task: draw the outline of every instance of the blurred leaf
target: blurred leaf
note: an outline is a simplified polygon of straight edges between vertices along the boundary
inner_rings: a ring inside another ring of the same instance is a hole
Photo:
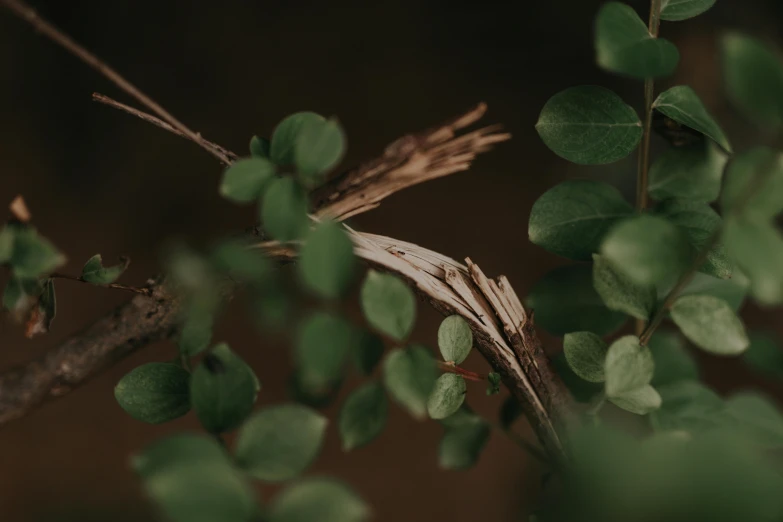
[[[571,180],[559,184],[545,192],[533,205],[530,216],[528,233],[530,241],[553,253],[575,260],[590,260],[593,253],[598,251],[602,240],[608,230],[621,219],[633,215],[633,209],[615,188],[604,183],[582,180]]]
[[[450,470],[460,470],[467,469],[475,465],[491,434],[491,426],[476,415],[471,415],[470,418],[458,425],[446,428],[438,449],[438,460],[440,468]]]
[[[725,403],[715,392],[698,382],[683,380],[660,387],[659,392],[662,399],[662,407],[652,414],[653,423],[658,428],[664,430],[681,430],[694,433],[725,425],[727,419]]]
[[[410,333],[415,323],[416,309],[416,301],[413,292],[402,280],[395,276],[370,270],[367,274],[361,289],[361,307],[367,321],[374,328],[398,341],[404,340]]]
[[[630,335],[622,337],[611,344],[607,352],[605,360],[605,390],[608,397],[623,397],[628,393],[649,384],[653,376],[654,370],[654,361],[649,348],[640,346],[639,339],[635,336]]]
[[[0,229],[0,263],[7,263],[12,258],[15,238],[15,228],[7,225]]]
[[[192,407],[205,430],[211,433],[219,433],[230,431],[239,426],[252,410],[260,385],[252,369],[240,358],[230,350],[227,344],[221,343],[214,347],[193,372],[190,384],[190,394]]]
[[[81,279],[88,283],[99,285],[104,285],[114,283],[127,268],[130,262],[130,258],[120,258],[121,264],[108,267],[103,267],[102,258],[100,254],[96,254],[87,261],[82,270]]]
[[[679,227],[685,234],[694,251],[699,252],[705,248],[716,231],[721,228],[722,222],[720,216],[705,203],[683,200],[668,200],[663,202],[655,208],[656,214],[664,217]],[[732,265],[728,259],[723,245],[720,244],[710,250],[706,261],[700,270],[708,274],[724,279],[730,278],[732,274]]]
[[[607,308],[593,285],[592,267],[586,263],[559,267],[549,272],[534,285],[527,299],[528,307],[534,311],[537,325],[553,335],[563,335],[567,333],[579,331],[589,331],[603,336],[617,330],[628,320],[626,315]]]
[[[611,229],[601,245],[601,254],[614,267],[637,283],[642,285],[665,284],[673,281],[688,268],[692,255],[692,250],[685,235],[675,225],[660,217],[642,215],[624,220]]]
[[[273,238],[282,241],[293,241],[304,236],[308,226],[308,202],[307,195],[300,185],[291,177],[274,179],[262,196],[260,215],[263,227]]]
[[[712,296],[702,295],[694,295],[679,297],[671,307],[671,317],[687,338],[704,350],[717,355],[736,355],[741,353],[749,347],[749,341],[742,322],[724,300]]]
[[[757,147],[747,151],[743,152],[734,157],[727,167],[723,190],[720,201],[724,214],[731,212],[739,212],[745,217],[753,219],[764,220],[772,218],[783,210],[783,154],[766,147]]]
[[[765,305],[773,305],[783,303],[783,236],[773,225],[762,222],[754,222],[729,217],[725,224],[723,240],[729,255],[750,280],[750,292],[756,300]]]
[[[252,284],[259,286],[265,285],[271,278],[273,269],[269,260],[258,248],[246,241],[234,240],[220,242],[213,250],[211,256],[212,261],[217,268],[231,277],[235,281]]]
[[[345,229],[341,224],[328,220],[317,224],[313,231],[309,234],[300,253],[300,260],[297,266],[302,280],[307,287],[322,297],[334,299],[344,295],[349,288],[355,274],[357,262],[353,252],[353,244]]]
[[[191,307],[186,316],[180,334],[178,344],[179,352],[184,355],[189,356],[194,356],[200,353],[208,347],[212,339],[214,318],[211,310],[207,310],[202,307]]]
[[[499,373],[495,372],[490,372],[487,377],[488,383],[486,393],[488,396],[495,395],[500,393],[500,386],[502,381]]]
[[[723,131],[706,108],[694,90],[688,86],[675,86],[661,93],[653,103],[653,108],[675,121],[699,132],[716,142],[728,153],[732,152],[731,146]]]
[[[292,479],[304,471],[320,452],[328,420],[316,412],[303,406],[291,404],[285,404],[265,408],[253,414],[240,429],[236,447],[236,462],[256,479],[268,482],[279,482]]]
[[[169,519],[175,522],[213,522],[217,520],[228,522],[248,522],[258,509],[252,489],[238,471],[234,469],[224,451],[213,441],[205,437],[193,435],[178,435],[159,440],[134,459],[134,466],[143,479],[146,492]]]
[[[783,447],[783,416],[776,405],[768,398],[755,392],[742,392],[734,395],[727,400],[726,404],[729,413],[738,424],[740,430],[748,435],[755,441],[760,444],[766,449],[777,449]]]
[[[124,376],[115,387],[115,397],[120,406],[134,419],[151,424],[158,424],[170,421],[186,414],[190,409],[189,382],[190,374],[179,365],[168,363],[153,362],[139,366]]]
[[[619,311],[640,319],[646,320],[651,316],[657,301],[657,294],[655,286],[641,285],[636,283],[613,267],[610,263],[602,257],[594,254],[593,275],[594,288],[609,309]]]
[[[50,241],[40,235],[33,229],[29,227],[16,229],[14,236],[14,243],[13,252],[10,261],[15,276],[22,279],[34,279],[48,275],[66,262],[65,256],[58,251]]]
[[[50,278],[43,281],[43,290],[39,297],[36,305],[32,310],[26,324],[25,333],[26,337],[31,338],[36,335],[48,333],[51,327],[51,324],[55,317],[57,308],[54,281]]]
[[[542,109],[536,127],[537,132],[549,149],[562,158],[578,164],[603,164],[615,162],[629,155],[637,146],[642,136],[642,126],[636,112],[615,93],[602,87],[594,86],[580,86],[566,89],[550,98]]]
[[[715,4],[716,0],[662,0],[661,5],[661,19],[668,21],[681,21],[695,17],[707,11]]]
[[[262,157],[254,157],[240,159],[233,163],[224,171],[219,190],[221,196],[236,203],[249,203],[257,201],[275,178],[275,166],[268,160]]]
[[[370,519],[370,507],[350,488],[341,482],[323,478],[309,478],[289,486],[278,494],[269,511],[269,522],[363,522]]]
[[[316,385],[308,381],[302,374],[302,370],[297,370],[291,375],[287,384],[287,390],[290,397],[298,403],[314,408],[321,408],[326,407],[332,404],[338,396],[343,380],[339,379],[323,385]]]
[[[293,165],[295,162],[295,151],[297,142],[304,128],[310,123],[320,123],[326,120],[321,116],[312,112],[298,112],[287,117],[274,129],[270,146],[270,158],[276,165]]]
[[[302,373],[302,377],[309,385],[324,387],[342,378],[347,357],[352,350],[352,345],[355,340],[353,326],[344,319],[326,312],[315,312],[306,319],[299,330],[295,353],[297,365]]]
[[[383,341],[379,336],[367,331],[360,331],[356,333],[357,339],[353,344],[353,360],[356,367],[359,371],[365,375],[370,375],[381,360],[384,352],[384,345]]]
[[[426,418],[427,412],[427,401],[434,388],[438,375],[437,364],[427,349],[421,346],[414,345],[404,349],[395,349],[389,352],[383,365],[384,385],[393,399],[407,410],[410,414],[418,419]]]
[[[765,126],[779,126],[783,121],[783,64],[778,55],[755,38],[731,31],[722,38],[722,56],[725,85],[730,99],[750,118],[758,124]]]
[[[473,341],[473,335],[469,325],[460,315],[451,315],[443,320],[440,325],[438,332],[438,343],[441,354],[444,360],[456,364],[461,364],[467,357],[472,349]]]
[[[343,450],[348,451],[366,445],[381,434],[386,425],[388,416],[388,402],[385,391],[380,383],[370,382],[356,389],[350,394],[341,408],[338,421]]]
[[[38,279],[23,279],[13,276],[9,280],[3,294],[3,306],[20,320],[30,310],[33,305],[37,303],[39,297],[43,291],[43,285]]]
[[[254,135],[251,139],[249,145],[249,150],[252,157],[257,158],[270,159],[270,152],[271,144],[270,140]]]
[[[641,79],[667,76],[673,73],[679,61],[679,53],[675,45],[664,39],[652,37],[646,25],[631,7],[619,2],[607,2],[601,7],[596,18],[595,36],[596,59],[599,66],[609,71]]]
[[[649,172],[649,181],[648,190],[653,199],[660,200],[679,198],[707,202],[711,202],[718,198],[720,191],[724,169],[729,157],[717,146],[710,140],[683,147],[673,147],[665,151],[653,162]]]
[[[778,342],[777,337],[770,333],[764,332],[749,332],[750,346],[743,356],[743,361],[754,370],[762,374],[779,379],[783,379],[783,350]]]
[[[648,344],[653,357],[655,370],[653,378],[651,382],[654,386],[659,387],[681,381],[699,379],[699,368],[694,358],[687,350],[680,336],[673,332],[657,330],[651,338]]]
[[[608,345],[598,336],[589,332],[575,332],[564,335],[564,354],[570,368],[581,378],[590,382],[605,382],[605,360],[608,349]]]
[[[341,127],[337,121],[333,119],[328,120],[311,118],[302,124],[296,139],[294,159],[300,179],[305,186],[312,187],[320,185],[324,179],[324,174],[336,166],[342,158],[345,152],[345,136]]]
[[[427,410],[431,419],[443,419],[451,415],[458,410],[464,401],[466,392],[466,384],[464,378],[458,375],[451,373],[444,373],[436,380],[435,385],[427,401]]]
[[[624,392],[614,397],[608,397],[609,401],[623,410],[639,415],[645,415],[660,408],[661,404],[661,398],[658,392],[650,385],[646,385],[639,388]]]
[[[738,271],[735,266],[732,272],[732,278],[727,280],[721,279],[702,273],[696,273],[690,282],[679,295],[710,295],[720,298],[727,302],[732,310],[737,311],[741,308],[747,293],[747,289],[749,282],[745,276]]]

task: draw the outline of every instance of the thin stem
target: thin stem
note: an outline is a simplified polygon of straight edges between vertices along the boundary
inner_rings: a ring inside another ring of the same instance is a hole
[[[85,281],[82,278],[66,274],[55,272],[48,277],[75,281],[101,287],[121,290],[143,295],[148,296],[152,296],[152,289],[148,288],[143,288],[120,284],[114,283],[99,285]]]
[[[96,56],[76,42],[53,25],[39,16],[28,4],[21,0],[0,0],[0,5],[4,6],[20,18],[28,23],[34,28],[105,77],[122,90],[134,98],[195,143],[212,153],[216,153],[200,135],[187,127],[157,103]],[[226,164],[230,164],[231,160],[224,156],[219,158]]]
[[[445,362],[439,362],[439,367],[443,370],[447,372],[454,373],[460,375],[467,380],[470,380],[476,382],[482,382],[487,380],[487,376],[474,372],[465,369],[458,366],[453,363]]]

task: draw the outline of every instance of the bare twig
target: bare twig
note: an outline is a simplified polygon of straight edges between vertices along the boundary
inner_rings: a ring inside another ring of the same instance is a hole
[[[190,140],[192,138],[186,134],[162,120],[150,114],[121,103],[107,96],[96,92],[92,96],[93,100],[117,109],[139,118],[176,135]],[[225,163],[230,163],[236,160],[237,155],[229,150],[211,141],[202,138],[202,143],[197,143],[219,160]]]
[[[41,33],[62,47],[101,74],[122,90],[137,100],[188,138],[217,157],[226,164],[231,164],[231,159],[211,147],[209,142],[178,120],[161,106],[92,53],[83,47],[46,20],[42,18],[27,4],[21,0],[0,0],[0,4],[28,23]]]
[[[93,283],[89,283],[80,277],[70,275],[57,272],[50,274],[50,278],[56,278],[69,280],[106,288],[121,290],[147,296],[152,296],[153,292],[152,288],[146,287],[142,288],[138,287],[115,283],[111,283],[99,285]]]

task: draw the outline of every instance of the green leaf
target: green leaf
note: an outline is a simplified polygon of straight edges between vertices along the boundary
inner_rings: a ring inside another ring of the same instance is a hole
[[[466,392],[466,385],[465,380],[461,376],[451,373],[443,373],[437,380],[427,402],[427,410],[431,419],[443,419],[455,413],[460,407],[464,401]]]
[[[590,382],[605,382],[605,360],[608,349],[608,345],[598,336],[589,332],[567,333],[564,338],[564,353],[569,366],[581,378]]]
[[[213,348],[205,357],[193,373],[190,384],[191,405],[203,427],[210,433],[219,433],[230,431],[239,426],[252,410],[260,387],[258,380],[253,371],[244,361],[231,351],[227,344],[221,343]]]
[[[237,441],[236,452],[236,462],[251,475],[257,479],[269,482],[279,482],[292,479],[304,471],[320,452],[328,420],[307,407],[291,404],[285,404],[268,407],[253,414],[240,430]]]
[[[13,252],[10,261],[15,276],[24,279],[35,279],[49,274],[66,262],[65,256],[58,251],[51,242],[41,236],[33,228],[25,227],[15,230]]]
[[[546,192],[534,203],[531,212],[528,232],[530,241],[553,253],[575,260],[590,260],[592,254],[597,251],[606,232],[618,221],[633,214],[633,208],[614,187],[603,183],[584,180],[570,180],[557,185]]]
[[[659,200],[678,198],[707,202],[712,202],[719,197],[724,169],[728,161],[728,156],[710,140],[705,141],[681,147],[672,147],[661,154],[650,166],[648,191],[654,199]]]
[[[307,195],[299,184],[293,178],[285,177],[273,180],[268,188],[264,193],[261,200],[261,220],[265,230],[274,238],[280,241],[289,241],[300,239],[308,229],[308,219],[307,215],[308,207]]]
[[[612,266],[610,262],[598,255],[593,255],[593,283],[596,291],[609,309],[626,313],[636,318],[646,320],[651,316],[657,302],[657,292],[654,286],[641,285],[636,283]]]
[[[438,462],[441,469],[454,470],[460,470],[467,469],[475,465],[491,434],[491,426],[476,415],[471,415],[469,418],[455,426],[447,427],[438,447]]]
[[[13,254],[13,250],[15,239],[15,227],[5,225],[0,231],[0,263],[4,263],[9,262]]]
[[[700,252],[707,246],[715,232],[722,226],[721,217],[705,203],[683,200],[667,200],[655,208],[656,214],[664,217],[676,225],[683,231],[694,251]],[[727,256],[723,245],[719,244],[711,249],[708,254],[707,260],[699,270],[725,280],[732,276],[732,266]]]
[[[780,126],[783,121],[783,72],[783,63],[777,54],[753,37],[731,31],[722,38],[722,57],[724,76],[724,83],[730,99],[748,117],[758,124],[769,127]]]
[[[765,332],[749,332],[750,346],[742,356],[745,363],[754,370],[762,374],[779,379],[783,378],[783,351],[775,335]]]
[[[599,66],[609,71],[641,79],[667,76],[673,73],[679,61],[679,53],[675,45],[667,40],[652,37],[646,25],[631,7],[619,2],[608,2],[601,7],[596,18],[595,36],[596,59]]]
[[[384,344],[382,339],[376,335],[366,331],[360,331],[356,334],[358,339],[353,343],[353,360],[356,367],[359,371],[365,375],[370,375],[381,360],[384,352]]]
[[[370,519],[370,508],[351,488],[341,482],[323,478],[310,478],[294,484],[280,492],[269,510],[269,522],[363,522]]]
[[[311,386],[326,386],[338,380],[342,377],[346,361],[355,340],[355,333],[352,325],[341,317],[325,312],[315,312],[306,319],[300,328],[295,353],[297,365],[302,373],[302,378]]]
[[[723,240],[729,255],[750,281],[750,292],[760,304],[769,305],[780,304],[783,300],[783,236],[774,226],[768,223],[747,221],[730,217],[725,224]]]
[[[599,86],[579,86],[564,90],[550,98],[544,106],[535,129],[549,149],[562,158],[578,164],[605,164],[615,162],[629,155],[637,146],[642,136],[642,126],[637,113],[614,92]]]
[[[340,411],[338,424],[344,452],[366,445],[380,435],[386,426],[388,415],[388,401],[382,385],[376,382],[370,382],[354,390],[347,398]]]
[[[127,268],[130,262],[129,258],[120,258],[121,264],[108,267],[104,267],[102,263],[102,258],[100,254],[96,254],[87,261],[82,270],[81,279],[88,283],[99,285],[105,285],[114,283]]]
[[[444,319],[441,323],[438,332],[438,343],[441,354],[444,360],[456,364],[461,364],[467,357],[472,349],[473,341],[473,335],[469,325],[460,315],[453,315]]]
[[[747,293],[747,289],[749,282],[745,276],[734,267],[732,278],[727,280],[721,279],[702,273],[696,273],[691,281],[683,290],[679,295],[710,295],[720,298],[727,302],[732,310],[737,311],[741,308]]]
[[[297,370],[291,374],[287,384],[287,390],[290,397],[298,403],[315,408],[323,408],[331,405],[338,396],[343,380],[342,378],[321,386],[308,381],[301,370]]]
[[[427,401],[434,388],[438,375],[437,365],[430,353],[425,347],[414,345],[406,349],[395,349],[389,352],[383,366],[384,383],[387,390],[393,399],[408,411],[411,415],[420,420],[426,418],[427,412]]]
[[[308,288],[322,297],[334,299],[344,295],[349,288],[355,274],[357,262],[353,252],[353,244],[345,229],[341,224],[327,220],[318,224],[308,236],[300,254],[300,260],[297,265],[301,279]]]
[[[722,195],[720,200],[724,215],[731,212],[740,213],[745,217],[752,219],[765,220],[773,218],[783,210],[783,154],[766,147],[757,147],[735,156],[729,164],[727,168]]]
[[[661,19],[668,21],[681,21],[695,17],[707,11],[715,4],[716,0],[662,0],[661,5]]]
[[[263,157],[241,158],[233,163],[224,171],[219,190],[220,196],[237,203],[250,203],[258,200],[270,184],[275,178],[275,165]]]
[[[624,392],[617,396],[609,397],[608,400],[615,405],[624,410],[639,415],[645,415],[660,408],[662,402],[659,394],[653,387],[648,384],[639,388]]]
[[[700,383],[693,381],[680,381],[658,388],[663,402],[661,408],[652,414],[653,425],[662,430],[681,430],[694,433],[702,431],[725,424],[726,416],[726,411],[724,402],[716,393]]]
[[[18,318],[24,316],[37,301],[43,290],[43,286],[39,280],[35,279],[21,279],[17,277],[11,277],[6,286],[3,295],[3,306]]]
[[[719,145],[728,153],[732,152],[731,146],[723,131],[706,108],[694,90],[688,86],[675,86],[661,93],[653,103],[653,108],[677,122],[703,134]]]
[[[413,292],[402,280],[395,276],[370,270],[363,283],[360,296],[362,310],[366,319],[372,327],[378,330],[382,333],[400,341],[405,339],[410,333],[415,323],[416,309],[416,301]]]
[[[273,274],[273,268],[268,258],[254,245],[246,241],[236,240],[221,241],[211,252],[211,260],[218,269],[228,275],[233,280],[259,286],[267,285]]]
[[[500,387],[502,380],[500,374],[496,372],[490,372],[487,377],[488,384],[487,386],[486,395],[490,396],[500,393]]]
[[[747,434],[766,449],[778,449],[783,447],[783,416],[776,405],[768,398],[758,393],[752,392],[742,392],[732,396],[726,403],[729,414],[738,424],[741,431]]]
[[[704,350],[717,355],[736,355],[745,351],[750,344],[742,322],[724,300],[712,296],[702,295],[692,295],[678,298],[671,307],[671,317],[687,338]]]
[[[345,153],[345,138],[342,128],[336,120],[310,119],[303,124],[296,139],[294,159],[301,181],[305,186],[312,187],[319,185],[323,182],[324,174],[337,165]]]
[[[592,267],[586,263],[559,267],[549,272],[534,285],[527,299],[528,306],[534,311],[537,325],[553,335],[563,335],[571,332],[588,331],[601,335],[606,335],[618,329],[627,321],[626,315],[607,308],[593,285]]]
[[[564,353],[560,353],[552,359],[553,366],[567,388],[575,400],[580,403],[588,403],[594,400],[597,395],[603,392],[604,385],[589,382],[576,375],[568,363]]]
[[[185,415],[190,409],[189,382],[190,374],[180,366],[175,364],[154,362],[145,364],[136,368],[124,376],[115,387],[115,397],[120,406],[134,419],[151,424],[160,424]]]
[[[657,330],[650,339],[648,345],[653,356],[655,370],[651,384],[657,387],[665,386],[679,381],[699,379],[699,368],[694,358],[687,350],[680,336],[674,332]]]
[[[134,465],[143,479],[146,492],[168,519],[174,522],[213,522],[217,520],[228,522],[248,522],[258,510],[253,491],[242,476],[231,464],[224,451],[212,441],[206,438],[193,435],[178,435],[158,441],[134,459]]]
[[[184,355],[189,356],[194,356],[205,350],[209,345],[212,339],[214,318],[211,310],[207,310],[202,307],[191,307],[186,316],[179,337],[178,344],[179,352]]]
[[[249,145],[249,150],[252,157],[257,158],[270,159],[270,152],[271,144],[270,140],[254,135],[251,139]]]
[[[692,255],[692,250],[685,235],[675,225],[660,217],[642,215],[624,220],[609,231],[601,246],[601,253],[606,260],[636,283],[644,285],[663,285],[673,281],[688,268]]]
[[[630,335],[622,337],[611,344],[606,355],[604,369],[606,377],[605,390],[608,397],[623,397],[629,392],[645,386],[650,383],[654,372],[654,363],[652,355],[648,347],[640,346],[639,339],[635,336]]]
[[[323,117],[315,113],[306,111],[296,113],[287,117],[274,129],[270,146],[270,158],[276,165],[291,165],[295,164],[296,144],[304,128],[311,123],[321,123],[325,121]]]
[[[25,334],[27,338],[33,338],[35,335],[48,333],[51,327],[51,324],[55,317],[57,308],[54,284],[52,278],[43,281],[43,290],[38,298],[36,305],[26,323],[25,328]]]

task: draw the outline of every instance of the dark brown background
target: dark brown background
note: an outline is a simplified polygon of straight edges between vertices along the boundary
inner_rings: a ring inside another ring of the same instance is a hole
[[[446,2],[410,0],[363,2],[329,1],[46,1],[34,2],[39,11],[96,52],[192,128],[242,154],[252,133],[267,134],[285,114],[304,109],[340,116],[351,142],[346,165],[370,158],[397,136],[435,124],[483,100],[490,105],[489,122],[503,122],[515,138],[476,162],[475,169],[398,194],[356,222],[361,228],[415,242],[459,258],[470,255],[490,274],[506,273],[521,293],[559,260],[527,242],[528,211],[535,198],[564,177],[591,176],[617,183],[627,195],[633,192],[635,158],[604,168],[575,167],[557,158],[541,144],[533,128],[542,103],[558,90],[578,83],[599,83],[613,88],[638,107],[642,85],[603,74],[592,63],[591,27],[598,0]],[[0,203],[20,193],[28,200],[36,225],[69,255],[68,271],[76,273],[86,258],[99,251],[108,259],[127,253],[134,261],[124,280],[138,284],[158,270],[159,252],[169,236],[197,242],[246,226],[254,219],[252,209],[234,207],[217,196],[220,166],[194,145],[89,100],[91,91],[100,91],[124,99],[113,86],[0,9]],[[169,344],[149,347],[70,396],[0,430],[0,519],[13,521],[90,520],[148,520],[148,508],[127,465],[129,455],[162,434],[197,427],[192,414],[163,428],[132,421],[115,403],[111,388],[124,373],[141,362],[169,358],[175,349]],[[395,409],[386,432],[374,445],[344,456],[332,428],[326,449],[312,472],[333,474],[348,481],[375,506],[376,520],[525,520],[537,482],[537,466],[499,435],[494,435],[478,466],[469,472],[439,472],[434,450],[441,432],[437,424],[418,424]],[[683,59],[673,83],[690,83],[721,120],[738,149],[754,137],[728,107],[719,86],[715,39],[725,28],[742,28],[773,42],[783,17],[780,0],[720,0],[708,15],[684,23],[664,23],[662,35],[678,43]],[[0,370],[33,358],[128,297],[67,281],[58,283],[59,314],[49,337],[28,342],[12,324],[4,324],[0,336]],[[228,341],[254,366],[264,384],[261,403],[281,401],[288,368],[287,346],[272,336],[260,336],[238,318],[222,324],[217,338]],[[708,361],[710,382],[724,390],[748,382],[733,363]],[[435,314],[424,309],[414,338],[432,344],[438,322]],[[479,386],[470,399],[484,414],[494,415],[501,398],[485,398]],[[776,325],[773,312],[746,314],[751,324]],[[466,365],[486,372],[485,362],[474,356]]]

